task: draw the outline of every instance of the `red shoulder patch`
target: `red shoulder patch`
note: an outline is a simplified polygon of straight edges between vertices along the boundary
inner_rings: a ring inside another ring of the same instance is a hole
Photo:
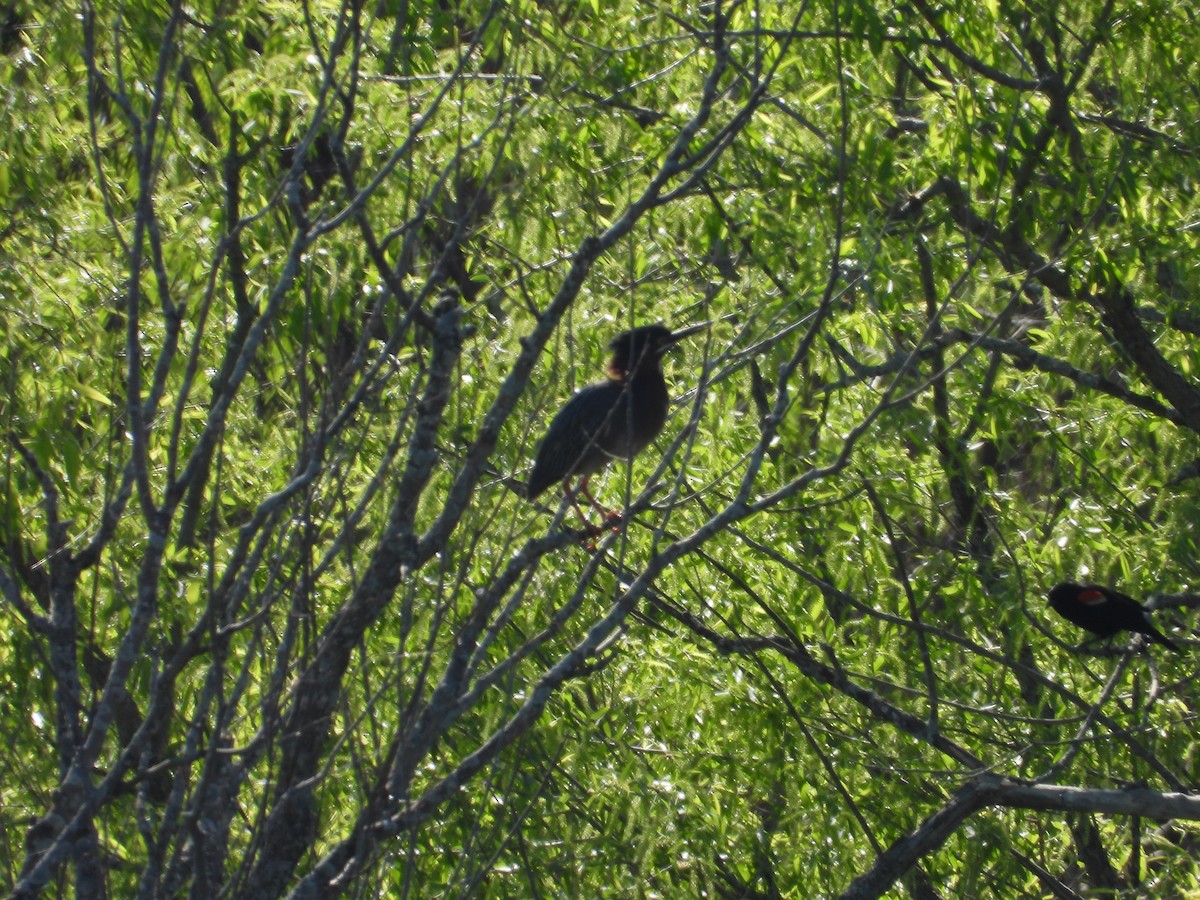
[[[1097,605],[1106,602],[1106,597],[1102,591],[1094,589],[1080,591],[1076,599],[1083,604],[1092,605]]]

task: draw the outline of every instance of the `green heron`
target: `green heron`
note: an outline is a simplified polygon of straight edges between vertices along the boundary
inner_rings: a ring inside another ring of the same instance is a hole
[[[1068,621],[1102,638],[1110,638],[1119,631],[1124,630],[1143,634],[1152,640],[1178,652],[1180,648],[1153,626],[1147,617],[1145,607],[1132,598],[1113,589],[1092,584],[1079,584],[1069,582],[1055,585],[1049,592],[1049,602],[1052,608]]]
[[[662,357],[680,340],[710,327],[708,321],[673,333],[661,324],[638,327],[618,334],[609,344],[612,354],[608,369],[610,380],[585,387],[576,393],[554,417],[539,447],[526,490],[526,499],[533,500],[550,486],[561,481],[564,493],[581,517],[587,520],[576,501],[576,492],[582,493],[593,507],[612,519],[616,514],[603,509],[588,490],[589,477],[616,459],[631,460],[661,432],[667,417],[669,398],[661,366]],[[579,477],[578,490],[572,491],[570,482]]]

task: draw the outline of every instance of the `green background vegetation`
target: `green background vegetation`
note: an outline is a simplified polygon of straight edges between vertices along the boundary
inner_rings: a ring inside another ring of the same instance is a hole
[[[401,2],[34,4],[9,0],[0,34],[0,308],[2,312],[0,538],[0,885],[19,896],[816,897],[1190,896],[1198,892],[1196,810],[1169,802],[1200,782],[1193,632],[1200,574],[1200,58],[1200,15],[1183,2],[702,3]],[[588,552],[569,511],[520,499],[518,488],[546,422],[573,390],[602,376],[607,341],[630,324],[715,322],[668,358],[674,413],[654,447],[593,483],[627,521]],[[1045,588],[1062,579],[1098,580],[1157,603],[1156,621],[1185,651],[1073,650],[1083,635],[1048,613]],[[927,847],[897,850],[886,878],[863,882],[888,847],[983,784],[990,793]],[[1053,808],[1031,808],[1007,790],[1019,782],[1080,788]],[[1144,785],[1135,817],[1102,791]]]

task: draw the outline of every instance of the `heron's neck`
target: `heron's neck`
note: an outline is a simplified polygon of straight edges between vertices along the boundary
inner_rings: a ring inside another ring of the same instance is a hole
[[[629,370],[622,368],[615,364],[609,364],[608,373],[611,380],[621,383],[640,383],[648,381],[663,381],[663,375],[660,367],[653,362],[648,362]]]

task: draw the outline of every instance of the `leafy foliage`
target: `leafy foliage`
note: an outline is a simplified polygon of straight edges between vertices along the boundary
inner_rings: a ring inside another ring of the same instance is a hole
[[[0,134],[3,488],[0,510],[0,716],[11,748],[0,764],[0,878],[13,895],[194,896],[878,896],[899,883],[912,895],[1180,894],[1195,887],[1196,688],[1191,655],[1088,647],[1046,610],[1044,589],[1070,577],[1157,597],[1156,622],[1190,650],[1200,552],[1197,159],[1200,22],[1183,4],[813,4],[361,3],[120,4],[49,10],[12,2],[0,27],[6,128]],[[714,323],[667,361],[674,415],[655,447],[597,480],[603,501],[624,510],[619,528],[589,537],[568,507],[525,503],[519,482],[545,423],[572,390],[599,377],[613,332],[658,320]]]

